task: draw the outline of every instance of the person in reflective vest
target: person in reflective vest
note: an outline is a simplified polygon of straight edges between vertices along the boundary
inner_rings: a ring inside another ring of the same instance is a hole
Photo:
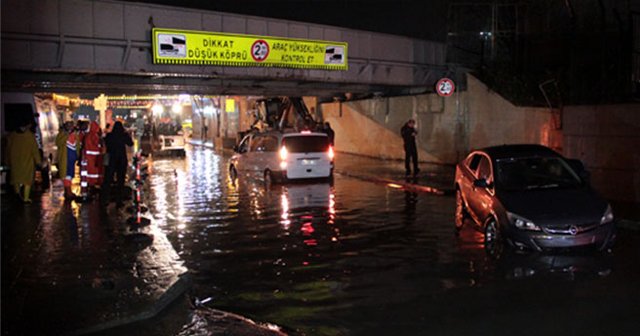
[[[66,121],[61,128],[60,131],[56,137],[55,142],[57,149],[56,161],[58,169],[58,174],[60,179],[64,180],[67,172],[67,149],[66,145],[69,135],[73,129],[73,121]]]
[[[79,132],[74,128],[69,134],[67,138],[66,144],[67,154],[66,171],[64,181],[64,194],[65,198],[70,199],[74,198],[76,195],[72,192],[71,188],[73,179],[75,175],[76,162],[78,161],[78,150],[80,145],[79,136]]]
[[[83,141],[83,147],[82,149],[83,157],[86,161],[87,179],[88,185],[90,189],[94,189],[102,183],[103,173],[103,147],[100,126],[94,121],[92,121],[89,126],[89,130],[85,135]]]

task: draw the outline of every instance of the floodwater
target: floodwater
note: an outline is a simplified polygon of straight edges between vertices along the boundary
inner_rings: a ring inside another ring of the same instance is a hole
[[[201,299],[211,298],[207,306],[246,316],[257,321],[277,324],[290,334],[325,335],[526,334],[634,334],[640,326],[640,266],[639,232],[621,231],[619,241],[611,254],[507,254],[495,259],[485,255],[479,234],[467,227],[458,237],[453,232],[453,197],[414,193],[337,174],[333,183],[275,185],[267,188],[254,176],[240,176],[235,184],[228,179],[225,158],[208,149],[195,148],[183,159],[155,159],[149,182],[150,215],[164,232],[193,275],[193,294]]]

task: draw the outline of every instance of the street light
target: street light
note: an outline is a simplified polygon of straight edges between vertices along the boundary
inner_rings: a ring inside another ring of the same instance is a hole
[[[492,38],[492,32],[488,31],[482,31],[478,33],[480,38],[481,44],[481,65],[485,66],[484,65],[485,47],[486,42]]]
[[[182,111],[182,106],[179,102],[175,102],[172,106],[172,112],[175,114],[180,114]]]
[[[164,110],[163,106],[158,103],[155,103],[152,107],[152,111],[155,116],[161,116],[164,111]]]

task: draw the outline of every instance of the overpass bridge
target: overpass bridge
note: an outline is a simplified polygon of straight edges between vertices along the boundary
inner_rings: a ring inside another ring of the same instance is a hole
[[[432,92],[436,81],[443,76],[452,75],[445,63],[445,45],[441,43],[383,34],[308,23],[148,4],[105,0],[90,1],[78,0],[3,0],[2,5],[2,91],[131,94],[180,93],[234,95],[303,95],[325,97],[335,97],[346,93],[392,95]],[[280,67],[226,66],[206,64],[163,64],[154,62],[152,28],[163,28],[193,31],[313,40],[332,41],[349,44],[345,70],[330,70]]]

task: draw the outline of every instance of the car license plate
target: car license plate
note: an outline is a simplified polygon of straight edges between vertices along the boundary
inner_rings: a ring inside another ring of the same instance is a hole
[[[303,159],[302,161],[302,165],[313,165],[315,164],[315,160]]]

